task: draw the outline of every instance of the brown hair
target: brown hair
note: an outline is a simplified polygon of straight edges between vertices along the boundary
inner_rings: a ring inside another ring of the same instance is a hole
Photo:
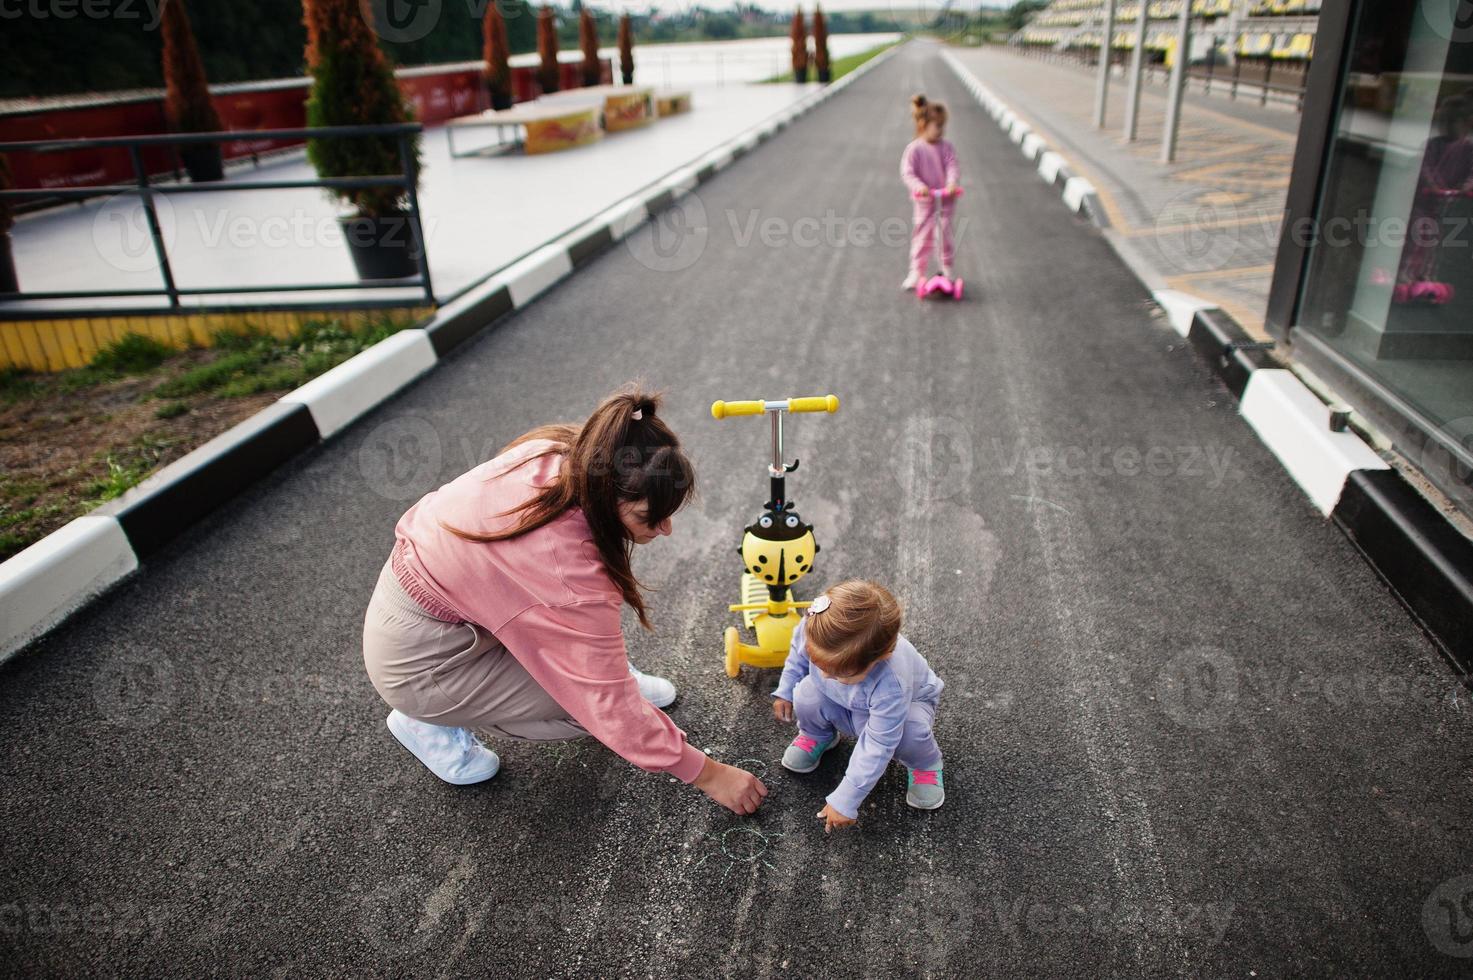
[[[933,121],[944,127],[948,119],[948,113],[944,104],[927,100],[926,95],[918,94],[911,99],[912,113],[915,124],[916,136],[921,135],[928,124]]]
[[[680,509],[694,492],[694,468],[675,435],[656,414],[662,396],[631,383],[605,398],[583,424],[550,424],[526,432],[501,450],[501,454],[531,440],[550,439],[559,445],[529,457],[528,461],[555,453],[564,456],[558,477],[525,503],[501,516],[522,512],[515,525],[504,531],[480,534],[441,525],[464,540],[490,542],[512,539],[546,525],[574,506],[583,509],[606,571],[646,629],[651,628],[641,594],[641,587],[631,569],[632,542],[618,510],[619,501],[644,501],[649,512],[645,523],[654,528]]]
[[[831,601],[826,609],[805,619],[810,658],[826,671],[842,677],[857,674],[894,649],[902,619],[901,607],[891,592],[883,586],[871,581],[847,580],[830,587],[824,593]]]

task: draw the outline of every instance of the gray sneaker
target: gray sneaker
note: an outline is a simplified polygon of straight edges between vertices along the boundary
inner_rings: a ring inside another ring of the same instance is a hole
[[[922,770],[908,769],[908,787],[906,797],[907,804],[914,808],[926,810],[935,810],[943,804],[945,796],[944,791],[942,767],[938,765],[934,770]]]
[[[785,751],[781,761],[783,766],[791,771],[799,773],[808,773],[817,768],[823,753],[835,743],[837,736],[822,741],[810,736],[799,734]]]

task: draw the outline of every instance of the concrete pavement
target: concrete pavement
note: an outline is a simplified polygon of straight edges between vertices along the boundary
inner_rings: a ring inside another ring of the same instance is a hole
[[[491,334],[475,341],[402,396],[266,481],[0,673],[0,943],[4,973],[664,976],[1268,975],[1341,972],[1458,975],[1469,962],[1458,906],[1469,890],[1467,773],[1473,756],[1467,694],[1341,533],[1321,520],[1095,230],[1067,214],[927,45],[914,43]],[[669,391],[667,417],[697,457],[702,497],[635,564],[653,594],[654,634],[625,623],[633,661],[681,686],[672,715],[699,747],[762,772],[773,792],[756,817],[738,820],[667,777],[639,773],[591,742],[548,747],[498,744],[504,771],[480,788],[439,785],[390,738],[357,649],[362,613],[403,509],[535,423],[584,415],[604,391],[641,376]],[[906,809],[900,771],[882,780],[853,832],[825,838],[811,816],[842,771],[843,750],[805,778],[775,764],[788,737],[767,710],[774,672],[721,673],[720,640],[740,574],[731,549],[765,496],[765,427],[753,420],[711,421],[711,399],[835,392],[840,414],[796,418],[788,429],[793,498],[824,546],[813,582],[858,575],[890,582],[907,606],[906,633],[948,683],[936,727],[946,758],[948,804],[931,815]],[[958,217],[967,302],[919,305],[900,291],[909,205],[895,175],[914,91],[948,101],[968,192]]]

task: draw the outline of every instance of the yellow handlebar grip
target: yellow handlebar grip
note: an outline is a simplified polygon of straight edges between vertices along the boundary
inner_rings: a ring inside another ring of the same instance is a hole
[[[793,413],[804,412],[818,412],[835,413],[839,407],[839,401],[837,397],[831,394],[824,396],[793,398],[789,400],[788,410]]]
[[[712,404],[711,412],[714,418],[718,420],[731,416],[750,415],[762,415],[765,409],[764,402],[759,400],[726,402],[718,400]]]

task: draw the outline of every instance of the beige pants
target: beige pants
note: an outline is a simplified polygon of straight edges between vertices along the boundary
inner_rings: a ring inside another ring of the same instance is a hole
[[[552,740],[584,737],[587,733],[530,675],[491,633],[474,624],[445,622],[429,615],[402,589],[390,565],[385,563],[365,616],[363,643],[365,667],[375,688],[388,705],[415,719],[437,725],[472,728],[508,738],[526,740]]]

